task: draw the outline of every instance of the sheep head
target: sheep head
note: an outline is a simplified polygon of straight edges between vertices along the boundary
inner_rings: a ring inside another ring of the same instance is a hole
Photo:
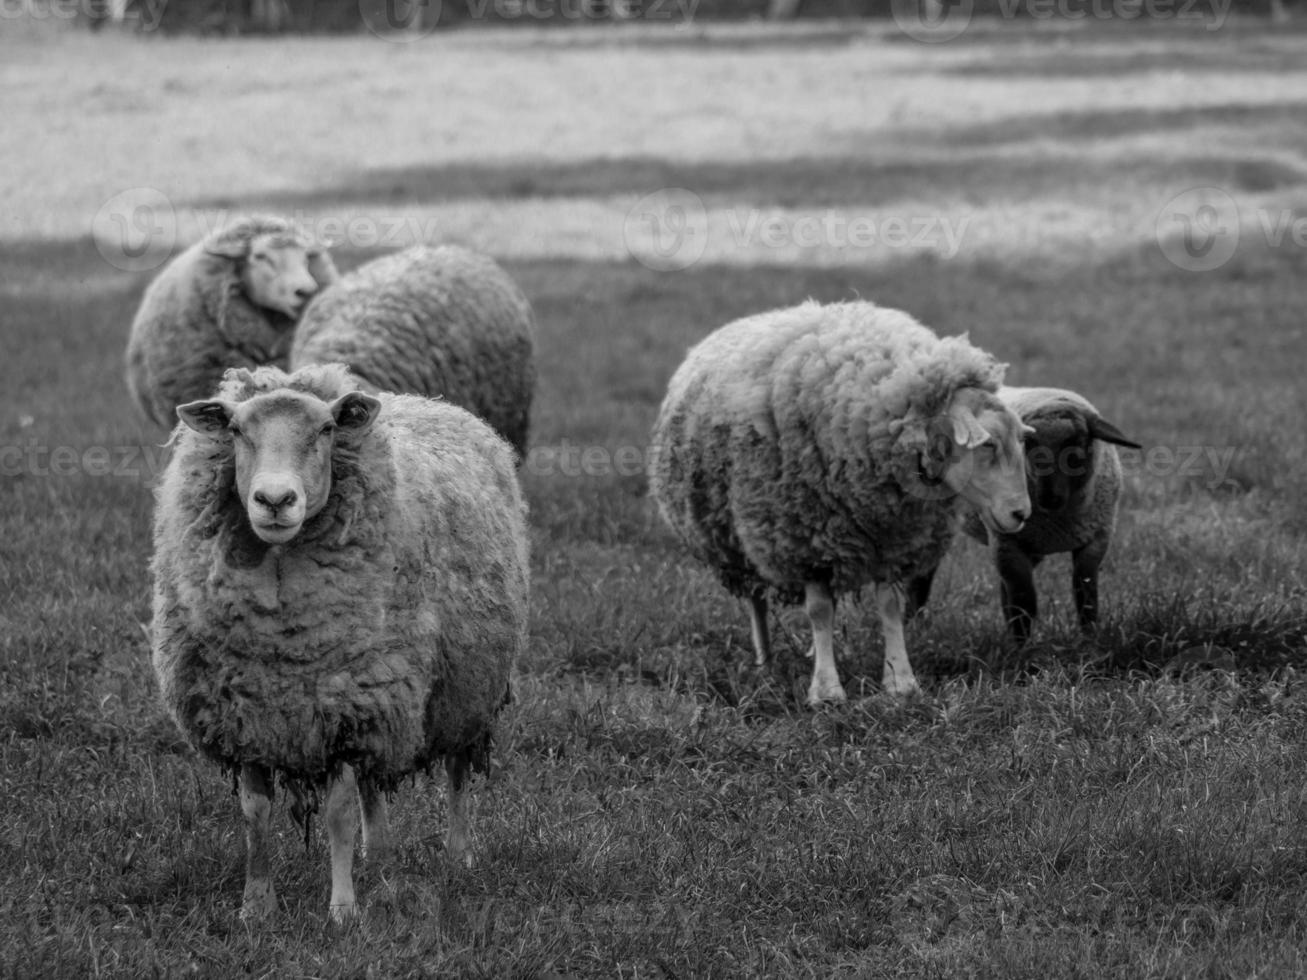
[[[993,394],[977,387],[958,388],[943,412],[927,420],[906,420],[897,424],[901,444],[917,452],[921,493],[936,487],[935,495],[956,495],[974,508],[985,525],[996,532],[1016,533],[1031,514],[1022,441],[1031,429]]]
[[[1038,510],[1052,514],[1060,513],[1070,505],[1089,483],[1095,468],[1094,441],[1098,440],[1137,449],[1140,445],[1130,440],[1108,421],[1076,404],[1053,405],[1026,415],[1025,420],[1031,427],[1025,446],[1029,491],[1033,503]]]
[[[337,274],[326,249],[312,242],[306,234],[295,226],[277,219],[248,219],[209,240],[204,247],[208,254],[235,261],[242,290],[255,305],[281,313],[293,319],[298,317],[309,300],[322,288],[336,280]]]
[[[332,481],[332,457],[337,437],[343,432],[360,436],[372,426],[382,405],[375,396],[352,390],[329,402],[303,391],[280,389],[237,401],[220,398],[188,403],[177,408],[178,417],[190,428],[210,435],[225,431],[232,437],[237,492],[253,533],[268,544],[286,544],[295,538],[303,526],[321,511],[330,496]]]

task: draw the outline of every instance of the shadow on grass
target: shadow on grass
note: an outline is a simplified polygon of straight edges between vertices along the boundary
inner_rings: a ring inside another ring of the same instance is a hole
[[[1307,64],[1307,49],[1277,46],[1231,45],[1219,30],[1207,34],[1199,30],[1162,49],[1146,30],[1131,37],[1117,36],[1111,46],[1100,38],[1068,39],[1062,43],[1029,35],[1013,38],[1014,42],[1026,41],[1030,46],[1025,50],[1007,50],[1002,60],[986,59],[943,68],[945,74],[976,78],[1011,78],[1024,76],[1055,79],[1108,77],[1117,78],[1129,75],[1147,75],[1162,72],[1277,72],[1302,70]],[[1051,41],[1057,48],[1050,52]]]
[[[940,137],[942,141],[970,146],[993,145],[1038,139],[1042,141],[1098,140],[1144,135],[1196,133],[1219,127],[1242,129],[1270,128],[1291,131],[1301,127],[1307,119],[1307,105],[1301,102],[1273,103],[1251,102],[1233,102],[1220,105],[1158,109],[1092,109],[1081,112],[1067,112],[1023,115],[957,130]]]
[[[530,161],[489,164],[448,164],[362,171],[328,187],[266,195],[242,203],[242,210],[284,212],[355,207],[398,207],[483,199],[516,200],[644,195],[668,188],[682,188],[708,199],[743,201],[754,207],[849,207],[883,205],[899,201],[967,201],[980,205],[1065,193],[1067,186],[1108,186],[1126,173],[1135,185],[1173,186],[1184,181],[1221,184],[1231,191],[1266,191],[1303,182],[1307,173],[1284,161],[1265,159],[1252,142],[1245,154],[1201,152],[1165,159],[1128,153],[1105,159],[1084,155],[1021,152],[995,160],[996,148],[1055,135],[1049,146],[1148,133],[1186,133],[1226,120],[1237,127],[1271,126],[1295,133],[1307,120],[1304,107],[1229,106],[1214,110],[1096,112],[1018,118],[955,131],[936,141],[909,133],[904,138],[928,157],[898,161],[872,160],[873,142],[866,137],[868,155],[759,161],[750,163],[691,163],[648,157],[598,158],[563,165]],[[196,202],[198,210],[233,210],[236,203],[223,197]]]

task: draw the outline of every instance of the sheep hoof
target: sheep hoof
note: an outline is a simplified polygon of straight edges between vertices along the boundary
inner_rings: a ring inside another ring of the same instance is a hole
[[[271,881],[264,880],[248,883],[245,887],[240,915],[241,920],[247,922],[255,922],[264,920],[273,916],[276,911],[276,900]]]
[[[816,708],[828,704],[844,703],[847,699],[846,694],[837,678],[832,682],[821,683],[815,677],[810,687],[806,703],[810,707]]]
[[[346,925],[357,918],[358,914],[357,904],[353,902],[348,903],[334,904],[330,907],[330,916],[333,922],[342,926]]]
[[[471,868],[475,866],[475,861],[472,848],[466,840],[449,840],[446,844],[446,852],[448,860],[451,865]]]
[[[449,852],[450,864],[468,869],[475,867],[475,858],[470,848],[454,849]]]
[[[886,693],[896,698],[904,699],[920,694],[920,688],[915,677],[902,678],[894,677],[883,678],[883,688]]]

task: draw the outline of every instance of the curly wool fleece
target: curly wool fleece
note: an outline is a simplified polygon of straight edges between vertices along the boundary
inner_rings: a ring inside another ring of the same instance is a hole
[[[161,483],[155,525],[153,659],[166,708],[197,750],[229,768],[252,762],[277,770],[291,784],[319,784],[344,762],[383,788],[447,755],[463,754],[483,768],[494,715],[506,699],[512,662],[525,643],[528,585],[526,518],[510,450],[488,427],[460,408],[415,397],[383,395],[381,413],[372,428],[354,441],[339,432],[332,460],[333,485],[326,505],[288,545],[268,546],[254,535],[235,491],[232,437],[225,431],[212,436],[179,427],[178,447]],[[330,401],[358,385],[340,365],[287,374],[272,368],[227,374],[219,396],[237,401],[284,387]]]
[[[774,594],[796,602],[807,582],[826,584],[836,594],[856,590],[870,582],[900,582],[939,563],[955,528],[955,499],[921,491],[918,481],[925,422],[945,411],[957,390],[968,386],[996,392],[1005,367],[962,337],[941,339],[905,313],[864,302],[828,305],[811,302],[738,320],[719,329],[692,349],[672,379],[653,432],[651,490],[666,520],[697,558],[716,569],[727,589],[740,596]]]
[[[415,246],[362,265],[316,296],[303,313],[290,355],[291,368],[317,363],[341,362],[376,389],[443,398],[486,420],[523,458],[526,451],[530,407],[535,386],[534,317],[528,300],[500,266],[487,256],[454,246]]]

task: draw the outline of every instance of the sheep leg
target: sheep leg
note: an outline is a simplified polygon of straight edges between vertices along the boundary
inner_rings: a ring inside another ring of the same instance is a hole
[[[1099,608],[1098,599],[1098,571],[1108,549],[1108,540],[1105,536],[1097,538],[1072,552],[1072,588],[1080,626],[1083,632],[1089,632],[1097,622]]]
[[[816,652],[816,639],[815,632],[813,641],[804,652],[805,659],[814,661]],[[838,609],[838,601],[833,596],[831,599],[831,610],[832,620]]]
[[[920,612],[924,609],[928,602],[937,568],[933,568],[928,571],[920,574],[910,579],[906,585],[907,598],[904,618],[910,621]]]
[[[903,614],[904,601],[903,588],[898,584],[879,584],[875,585],[875,598],[881,621],[884,644],[884,658],[882,684],[885,691],[896,696],[902,696],[918,691],[919,687],[908,657],[904,633]]]
[[[445,762],[449,795],[448,801],[449,821],[446,843],[446,851],[452,861],[470,868],[473,863],[468,792],[467,785],[470,774],[470,761],[466,755],[459,754],[447,757]]]
[[[805,609],[812,628],[814,668],[807,699],[808,705],[815,707],[827,702],[842,702],[846,700],[846,695],[838,676],[834,658],[833,637],[835,604],[828,588],[820,583],[808,583],[805,587]]]
[[[358,829],[358,812],[356,805],[358,791],[354,774],[350,766],[343,766],[340,776],[332,781],[326,797],[324,817],[329,839],[332,885],[330,903],[330,913],[333,920],[341,924],[354,917],[357,911],[352,875],[355,841]]]
[[[247,848],[246,876],[240,917],[244,920],[261,920],[276,913],[276,897],[270,874],[269,820],[271,809],[271,773],[264,767],[246,763],[241,767],[239,796],[246,829]]]
[[[360,782],[360,798],[362,817],[362,853],[369,861],[380,862],[388,856],[392,845],[388,817],[388,805],[384,793],[368,779]]]
[[[755,666],[762,667],[770,660],[770,643],[767,619],[768,603],[764,595],[751,595],[750,600],[750,615],[751,637],[755,653]]]
[[[1001,599],[1004,618],[1011,636],[1018,646],[1024,645],[1029,638],[1038,610],[1037,598],[1033,577],[1033,571],[1040,557],[1029,555],[1009,539],[1000,537],[996,552],[996,561],[1001,583]]]

